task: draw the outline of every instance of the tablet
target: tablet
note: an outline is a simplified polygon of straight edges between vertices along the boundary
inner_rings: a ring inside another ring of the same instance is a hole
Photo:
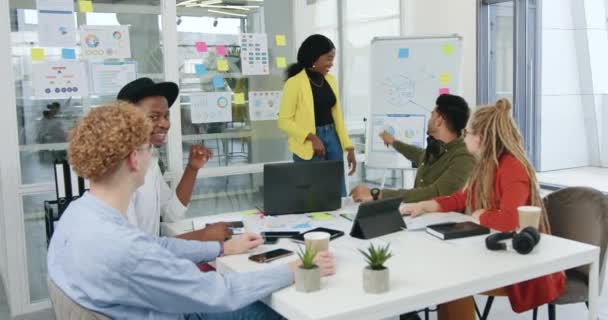
[[[312,229],[305,232],[299,234],[299,235],[292,238],[293,241],[303,243],[304,241],[304,234],[311,232],[326,232],[330,234],[330,240],[332,240],[344,235],[344,232],[339,230],[332,229],[321,227],[317,227],[319,228]]]

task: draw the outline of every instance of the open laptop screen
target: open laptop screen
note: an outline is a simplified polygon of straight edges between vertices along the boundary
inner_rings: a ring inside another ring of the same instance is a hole
[[[340,209],[341,203],[341,185],[343,181],[344,169],[342,161],[304,161],[300,162],[264,165],[264,212],[269,215],[315,212]]]

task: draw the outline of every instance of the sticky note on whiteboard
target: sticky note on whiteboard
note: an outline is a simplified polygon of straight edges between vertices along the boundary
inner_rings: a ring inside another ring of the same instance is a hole
[[[409,48],[399,48],[398,55],[399,58],[409,58],[409,53],[410,55]]]
[[[454,45],[450,44],[445,44],[444,46],[443,44],[442,50],[443,54],[448,55],[452,55],[454,52]]]
[[[442,85],[447,85],[451,84],[452,81],[451,74],[447,73],[443,73],[439,75],[439,83]]]
[[[451,93],[450,92],[449,88],[440,88],[439,91],[439,95],[447,94]]]

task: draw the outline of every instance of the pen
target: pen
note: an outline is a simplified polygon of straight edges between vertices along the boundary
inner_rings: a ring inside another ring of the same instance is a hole
[[[340,215],[340,216],[350,221],[353,221],[353,219],[348,216],[350,215],[343,213],[341,214]]]
[[[195,228],[193,220],[191,220],[192,227],[192,231],[195,231]]]

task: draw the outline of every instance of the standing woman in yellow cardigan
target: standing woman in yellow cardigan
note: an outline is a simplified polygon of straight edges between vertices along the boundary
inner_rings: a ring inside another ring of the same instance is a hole
[[[356,166],[354,148],[346,130],[340,106],[338,86],[335,78],[328,73],[333,64],[335,56],[335,47],[331,40],[322,35],[316,34],[310,36],[303,42],[298,51],[296,63],[291,65],[287,71],[287,78],[283,91],[278,121],[278,127],[288,135],[288,145],[295,161],[343,160],[343,152],[348,151],[347,159],[350,171],[349,175],[355,174]],[[346,189],[343,182],[342,195],[346,196]]]

